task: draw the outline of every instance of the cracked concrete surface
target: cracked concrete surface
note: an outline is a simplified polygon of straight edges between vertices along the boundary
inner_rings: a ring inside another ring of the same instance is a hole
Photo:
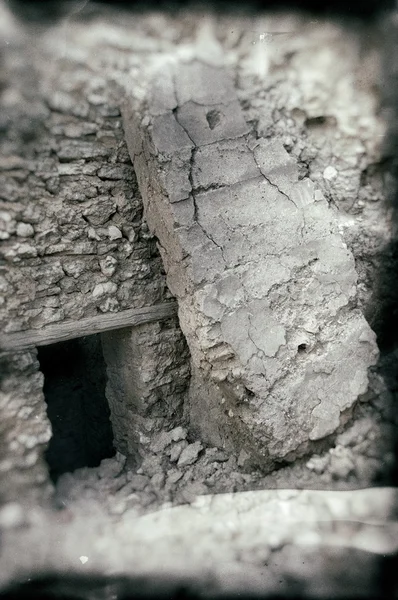
[[[130,89],[123,112],[126,137],[143,199],[149,227],[158,240],[170,290],[178,298],[180,323],[190,348],[193,374],[188,410],[192,427],[209,443],[245,453],[248,463],[270,467],[275,461],[294,457],[311,443],[335,432],[342,416],[368,388],[367,369],[378,360],[375,336],[355,304],[357,276],[353,257],[339,233],[336,214],[320,191],[308,177],[300,178],[297,162],[289,155],[279,139],[258,138],[245,119],[221,51],[212,55],[212,63],[193,54],[187,58],[181,53],[163,59],[158,71],[151,65],[147,96],[136,98]]]

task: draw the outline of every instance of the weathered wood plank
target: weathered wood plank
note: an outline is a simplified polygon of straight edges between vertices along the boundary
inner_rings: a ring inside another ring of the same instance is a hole
[[[117,329],[136,326],[146,323],[168,318],[177,315],[177,302],[170,302],[137,309],[130,309],[115,313],[104,314],[75,321],[49,325],[39,330],[29,330],[7,334],[2,334],[0,338],[0,351],[16,351],[38,346],[46,345]]]

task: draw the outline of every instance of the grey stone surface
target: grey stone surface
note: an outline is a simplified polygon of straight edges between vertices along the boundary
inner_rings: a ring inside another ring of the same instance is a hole
[[[191,385],[190,419],[192,428],[210,443],[247,453],[247,462],[269,464],[275,460],[293,456],[307,444],[330,435],[340,426],[340,414],[350,408],[368,387],[367,369],[376,362],[378,354],[374,334],[355,305],[357,276],[353,257],[338,231],[337,215],[329,206],[322,193],[309,178],[299,178],[298,165],[277,139],[256,139],[246,123],[229,75],[224,69],[212,67],[212,86],[187,85],[189,81],[205,81],[210,67],[197,60],[176,60],[168,66],[175,71],[175,91],[178,107],[172,111],[165,106],[161,117],[151,115],[150,109],[143,120],[144,105],[133,98],[127,100],[123,112],[126,135],[144,202],[149,227],[158,239],[170,289],[178,297],[180,322],[191,352],[194,374]],[[182,201],[183,213],[174,199],[186,197],[187,191],[169,198],[168,175],[174,171],[173,158],[190,149],[190,161],[179,165],[191,185],[190,197]],[[180,136],[161,139],[162,132],[157,125],[160,120],[173,123]],[[141,138],[146,148],[144,160],[134,141]]]
[[[0,147],[0,230],[0,326],[3,332],[39,329],[46,325],[156,304],[170,298],[159,253],[144,221],[142,203],[124,137],[118,105],[120,101],[114,87],[109,84],[109,72],[99,69],[94,77],[90,58],[83,66],[78,55],[65,62],[63,49],[46,46],[46,34],[38,41],[29,29],[21,27],[18,32],[9,28],[1,74],[6,94],[1,96],[2,132]],[[137,335],[135,342],[142,347],[134,356],[137,374],[140,360],[144,363],[140,385],[146,400],[152,405],[150,432],[182,414],[181,403],[188,384],[189,370],[186,347],[178,322],[176,318],[160,328],[149,328],[146,335]],[[6,491],[9,496],[19,496],[21,481],[26,480],[26,494],[33,493],[37,476],[38,490],[43,487],[49,473],[43,458],[46,444],[41,437],[45,431],[50,438],[40,373],[32,386],[31,399],[27,398],[25,375],[11,356],[15,394],[20,404],[37,402],[37,421],[32,424],[28,418],[16,422],[15,400],[9,404],[4,400],[1,406],[1,420],[7,424],[0,432],[0,451],[4,450],[6,473],[15,472]],[[136,422],[130,408],[135,398],[126,397],[112,405],[116,445],[126,452],[125,436],[135,437]],[[25,459],[30,461],[31,475],[19,455],[24,434],[33,448]],[[14,459],[9,447],[10,439],[16,447]],[[127,351],[122,361],[128,361],[131,355]]]
[[[51,436],[51,426],[47,417],[42,389],[43,381],[35,351],[0,355],[0,412],[2,416],[0,430],[0,503],[18,499],[21,503],[38,502],[47,502],[52,492],[52,487],[48,480],[48,469],[43,457],[44,451]]]
[[[102,334],[102,345],[107,368],[107,384],[106,393],[111,411],[111,417],[115,446],[122,454],[130,456],[138,466],[145,456],[149,445],[160,452],[179,433],[178,429],[168,435],[164,431],[182,419],[184,402],[189,384],[189,361],[186,345],[175,318],[162,323],[153,323]],[[159,437],[154,439],[155,434],[163,431]]]

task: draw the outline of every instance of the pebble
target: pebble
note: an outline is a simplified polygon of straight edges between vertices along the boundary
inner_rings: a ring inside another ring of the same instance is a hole
[[[176,471],[178,470],[169,472],[167,480],[167,484],[169,485],[173,485],[179,481],[182,478],[183,474],[181,471]]]
[[[161,473],[157,473],[151,477],[151,485],[156,489],[161,489],[164,485],[165,479],[165,475],[162,471]]]
[[[188,503],[192,503],[195,501],[196,497],[208,493],[208,488],[204,483],[198,482],[193,482],[186,485],[184,489],[180,492],[178,496],[178,500],[184,502]]]
[[[122,238],[122,233],[119,228],[113,225],[110,225],[108,229],[108,237],[112,240],[114,240]]]
[[[155,455],[151,456],[147,456],[142,463],[140,470],[151,478],[156,473],[162,472],[162,465],[161,467],[162,460],[162,456]]]
[[[329,457],[328,455],[324,456],[319,456],[315,455],[306,463],[306,467],[310,470],[313,471],[318,474],[320,474],[324,472],[327,465],[329,461]]]
[[[19,237],[30,237],[34,235],[34,229],[32,225],[27,223],[19,222],[16,228],[16,232]]]
[[[162,452],[170,445],[172,441],[171,432],[161,432],[151,443],[150,448],[153,452],[157,453]]]
[[[126,511],[127,507],[127,500],[125,499],[119,499],[121,500],[111,502],[109,508],[109,513],[112,515],[120,515],[124,513]]]
[[[184,427],[179,426],[175,428],[170,432],[172,441],[176,442],[187,438],[187,431]]]
[[[352,453],[349,449],[342,446],[336,446],[336,448],[332,448],[329,452],[330,456],[329,472],[335,477],[340,478],[346,478],[355,468],[355,466]]]
[[[182,441],[175,443],[172,447],[170,451],[170,461],[172,462],[176,462],[180,457],[182,453],[187,446],[187,441],[186,443],[183,439]],[[188,464],[190,463],[185,463]]]
[[[330,180],[336,177],[337,175],[337,171],[333,166],[329,166],[324,169],[323,174],[324,179],[329,180]]]
[[[178,466],[180,467],[190,465],[194,463],[197,459],[200,452],[203,448],[201,441],[197,441],[194,443],[189,445],[182,451],[180,456],[178,460]]]
[[[100,478],[114,478],[120,473],[122,468],[119,462],[113,458],[111,458],[102,460],[100,465],[98,469],[98,474]]]
[[[21,505],[15,502],[4,505],[0,511],[0,527],[5,529],[9,529],[23,525],[26,522],[25,517],[25,513]]]
[[[127,479],[129,483],[129,487],[131,490],[138,491],[143,491],[149,483],[150,481],[149,477],[143,475],[131,473],[129,473],[131,472],[127,473]]]

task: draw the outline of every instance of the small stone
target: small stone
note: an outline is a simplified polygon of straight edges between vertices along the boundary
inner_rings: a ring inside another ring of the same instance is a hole
[[[164,485],[165,479],[165,475],[162,471],[161,473],[156,473],[151,479],[151,485],[156,489],[161,489]]]
[[[144,475],[135,474],[128,471],[127,475],[127,479],[129,482],[129,488],[133,491],[142,491],[146,488],[150,481],[149,477]]]
[[[306,464],[306,466],[310,471],[314,471],[315,473],[320,474],[324,472],[327,465],[329,461],[329,455],[321,456],[314,455]]]
[[[23,258],[27,258],[36,257],[37,255],[37,249],[29,244],[25,243],[21,244],[16,247],[16,252],[19,257]]]
[[[122,468],[119,462],[113,458],[109,458],[101,461],[101,463],[98,469],[98,474],[100,478],[112,478],[117,476],[120,472]]]
[[[337,176],[337,170],[332,166],[327,166],[323,172],[323,175],[324,179],[329,180],[331,180]]]
[[[121,515],[126,511],[127,507],[127,499],[122,499],[115,501],[113,500],[110,504],[109,509],[109,513],[112,515]]]
[[[121,239],[122,237],[122,233],[119,228],[113,225],[110,225],[108,229],[108,237],[112,240]]]
[[[99,310],[104,313],[109,312],[117,312],[119,309],[119,303],[116,298],[112,297],[110,298],[108,297],[108,298],[98,306]]]
[[[184,427],[179,426],[170,431],[170,435],[171,433],[171,439],[176,442],[187,438],[187,431]]]
[[[218,462],[224,462],[228,461],[229,457],[224,451],[217,448],[209,448],[211,449],[206,449],[205,454],[209,462],[211,461]]]
[[[117,260],[116,258],[110,255],[109,255],[99,261],[101,271],[106,277],[110,277],[114,274],[116,270]]]
[[[144,473],[151,477],[157,473],[162,472],[163,470],[161,465],[162,461],[162,457],[158,455],[151,456],[147,456],[142,463],[141,468],[143,473]]]
[[[136,238],[136,234],[134,229],[129,227],[123,227],[123,232],[124,234],[127,238],[130,243],[132,243],[134,242]]]
[[[155,494],[153,493],[146,493],[141,495],[140,499],[140,503],[141,507],[145,508],[156,502],[157,498]]]
[[[169,474],[167,480],[167,484],[169,485],[173,485],[179,481],[182,478],[183,474],[182,472],[176,470],[176,471],[169,472]]]
[[[150,448],[152,452],[157,453],[162,452],[171,444],[172,440],[171,436],[171,432],[161,432],[160,434],[153,439],[150,445]]]
[[[100,237],[97,233],[94,228],[90,227],[87,232],[89,239],[93,239],[98,241],[101,239]]]
[[[16,228],[16,232],[19,237],[30,237],[34,235],[34,229],[32,225],[28,223],[19,222]]]
[[[81,260],[73,260],[65,262],[64,262],[62,266],[64,271],[68,276],[73,276],[71,277],[77,278],[85,271],[87,267],[85,262]]]
[[[353,459],[353,455],[351,450],[342,446],[337,446],[329,451],[330,456],[330,460],[329,471],[335,478],[340,478],[345,479],[355,468],[355,464]]]
[[[204,483],[198,482],[189,483],[180,493],[178,500],[184,502],[188,503],[192,503],[195,501],[196,497],[208,493],[208,488]]]
[[[180,467],[192,464],[196,461],[200,452],[203,448],[201,441],[196,441],[196,442],[187,446],[182,452],[178,461],[178,466]]]
[[[117,460],[117,461],[121,466],[123,468],[126,462],[126,456],[123,454],[117,451],[115,456],[115,460]]]
[[[97,284],[94,288],[92,293],[93,297],[99,297],[106,294],[114,294],[117,290],[117,286],[115,283],[111,282],[105,282],[107,283],[103,283]]]
[[[187,446],[188,445],[186,441],[182,439],[182,441],[175,443],[172,447],[170,451],[170,461],[172,462],[176,462],[179,458],[182,452]]]
[[[21,505],[15,502],[4,505],[0,511],[0,527],[6,529],[10,529],[25,524],[25,513]]]
[[[242,449],[239,455],[238,460],[238,466],[240,467],[244,467],[250,457],[250,455],[243,449]]]

